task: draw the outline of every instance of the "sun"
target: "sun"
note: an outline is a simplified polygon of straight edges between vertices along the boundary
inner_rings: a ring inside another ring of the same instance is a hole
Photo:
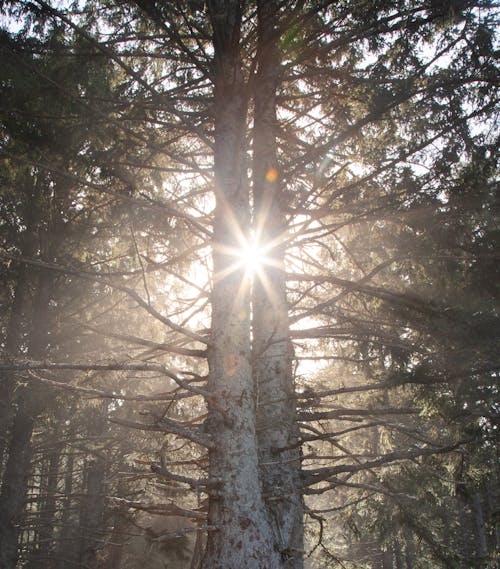
[[[241,264],[244,268],[247,275],[251,276],[261,271],[263,266],[266,262],[266,257],[264,248],[252,241],[245,242],[238,251],[238,256],[240,260]]]

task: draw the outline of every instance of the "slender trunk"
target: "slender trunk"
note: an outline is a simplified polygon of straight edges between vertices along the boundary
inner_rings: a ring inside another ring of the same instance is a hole
[[[39,569],[50,569],[50,556],[52,552],[52,540],[54,532],[54,526],[53,524],[55,517],[57,484],[59,475],[59,465],[61,452],[61,448],[58,444],[52,451],[49,460],[46,483],[43,493],[43,499],[39,521],[39,547],[37,555],[40,559],[35,566]]]
[[[7,461],[0,496],[0,510],[2,514],[0,522],[0,569],[14,569],[17,562],[17,543],[21,520],[23,512],[32,454],[32,444],[31,440],[33,429],[36,419],[46,405],[47,394],[44,388],[32,385],[18,390],[17,401],[17,409],[12,428]],[[36,291],[33,307],[32,323],[29,337],[28,354],[31,359],[41,359],[45,358],[48,339],[48,314],[49,302],[53,294],[54,277],[52,273],[41,268],[38,272]],[[43,232],[39,231],[41,241]]]
[[[459,526],[459,530],[461,541],[461,554],[465,563],[470,563],[472,558],[471,551],[471,535],[469,517],[469,513],[467,510],[467,506],[465,498],[461,494],[457,494],[456,500],[457,506]]]
[[[249,221],[249,201],[245,159],[245,132],[247,108],[247,95],[241,69],[239,48],[242,8],[237,0],[210,0],[208,6],[213,31],[215,66],[215,135],[214,158],[216,197],[213,252],[214,278],[212,297],[212,329],[209,359],[209,420],[215,444],[209,454],[209,478],[219,482],[217,490],[211,489],[209,496],[208,524],[217,528],[209,533],[205,555],[202,565],[203,569],[277,569],[282,566],[279,554],[274,548],[271,528],[263,499],[259,476],[256,425],[256,397],[250,361],[249,288],[244,270],[237,266],[237,258],[230,252],[240,245]]]
[[[494,518],[498,509],[498,482],[495,475],[486,485],[485,492],[487,508],[487,516],[492,524],[491,546],[494,551],[500,551],[500,524],[494,522]]]
[[[393,546],[394,558],[395,569],[404,569],[403,564],[404,564],[402,551],[401,544],[400,540],[398,538],[394,538],[392,546]]]
[[[477,556],[482,559],[486,558],[488,554],[488,548],[486,530],[481,496],[480,492],[475,492],[473,496],[473,508],[476,531],[476,545],[475,550]]]
[[[26,316],[26,307],[28,299],[29,285],[28,271],[26,265],[21,263],[18,267],[14,294],[5,339],[5,352],[7,356],[14,357],[18,355],[21,349],[23,337],[23,321]],[[13,397],[15,378],[12,373],[5,372],[0,375],[0,474],[3,474],[3,465],[9,441],[9,434],[15,411]],[[33,220],[29,219],[28,223],[27,236],[21,246],[21,256],[31,257],[34,249],[34,241],[32,233]]]
[[[59,545],[57,551],[57,569],[65,569],[73,560],[75,554],[74,539],[75,528],[71,519],[71,508],[73,503],[73,499],[72,495],[73,491],[74,473],[74,461],[75,457],[73,452],[70,450],[66,460],[65,468],[64,487],[64,499],[62,508],[61,525],[61,530],[59,538]],[[73,434],[71,429],[70,434]]]
[[[387,544],[386,549],[384,552],[383,557],[383,569],[394,569],[393,562],[393,552],[391,544]]]
[[[80,554],[79,561],[81,569],[95,569],[97,562],[97,553],[102,544],[102,536],[104,532],[104,506],[106,462],[101,450],[96,452],[87,462],[84,469],[83,492],[80,514]],[[107,428],[106,418],[108,410],[107,403],[103,402],[101,407],[90,412],[88,434],[93,437],[94,445],[100,442],[99,446],[104,447]]]
[[[405,541],[405,549],[406,569],[414,569],[416,556],[415,553],[415,545],[414,541],[413,532],[409,527],[405,527],[404,533]]]
[[[300,569],[303,565],[303,510],[300,471],[301,458],[298,437],[292,363],[293,354],[289,331],[284,262],[284,240],[286,232],[286,219],[282,208],[283,194],[278,165],[276,141],[276,92],[279,79],[277,20],[277,2],[273,0],[257,0],[259,41],[258,52],[258,68],[254,83],[255,110],[254,115],[253,184],[255,215],[255,239],[265,253],[266,260],[256,272],[253,296],[253,364],[255,380],[258,387],[258,427],[261,474],[267,507],[270,511],[276,546],[284,558],[286,567]]]
[[[106,557],[101,563],[97,565],[98,569],[120,569],[124,551],[124,547],[127,540],[127,532],[131,526],[130,520],[127,515],[127,508],[120,508],[114,516],[114,522],[113,529],[109,538],[109,542],[106,547],[107,551]]]
[[[86,466],[84,481],[85,481],[85,494],[82,503],[82,507],[80,521],[81,536],[80,541],[80,567],[83,569],[95,569],[97,561],[97,554],[98,550],[101,545],[99,539],[102,534],[102,524],[104,509],[104,490],[105,464],[104,460],[98,458],[89,462]]]
[[[18,535],[24,508],[26,488],[30,472],[30,466],[32,454],[31,438],[35,419],[35,413],[30,401],[21,402],[13,423],[11,433],[11,442],[9,448],[9,457],[6,467],[0,497],[0,569],[15,569],[18,555],[17,547]]]

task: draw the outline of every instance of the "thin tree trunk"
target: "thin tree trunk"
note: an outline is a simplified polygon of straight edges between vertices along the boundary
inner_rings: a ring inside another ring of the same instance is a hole
[[[400,540],[396,537],[393,541],[392,548],[393,546],[395,569],[404,569],[403,564],[404,564],[402,551],[401,544]]]
[[[89,462],[86,467],[85,478],[85,494],[82,503],[82,508],[80,520],[80,528],[81,532],[80,545],[80,567],[83,569],[95,569],[97,561],[97,551],[101,545],[99,539],[102,534],[102,524],[104,509],[104,490],[105,464],[104,460],[98,458]]]
[[[5,346],[5,352],[7,356],[14,357],[18,355],[22,346],[23,332],[23,320],[26,316],[26,307],[28,299],[29,285],[28,270],[24,262],[18,265],[15,289],[6,333]],[[13,396],[15,381],[14,375],[5,371],[0,377],[0,473],[3,477],[3,465],[9,441],[9,434],[15,412]],[[31,257],[34,249],[33,228],[34,219],[28,219],[27,236],[21,246],[21,256]]]
[[[265,261],[255,274],[253,301],[253,364],[255,380],[258,388],[258,426],[261,473],[266,503],[270,512],[276,545],[289,568],[300,569],[303,565],[303,510],[300,471],[301,460],[297,427],[292,364],[293,353],[289,330],[284,263],[284,242],[286,231],[286,219],[282,208],[284,200],[277,156],[276,137],[276,92],[279,79],[279,70],[277,22],[277,2],[273,0],[257,0],[259,42],[258,49],[258,68],[254,83],[255,110],[254,115],[253,182],[255,214],[255,239],[265,254]]]
[[[249,320],[250,316],[249,287],[243,268],[236,266],[239,260],[230,252],[240,245],[249,223],[249,201],[245,159],[245,132],[247,109],[247,95],[241,69],[239,48],[242,8],[237,0],[212,0],[207,3],[213,31],[215,66],[215,135],[214,158],[216,197],[213,252],[214,278],[212,297],[212,329],[209,359],[209,421],[215,444],[209,453],[209,478],[219,482],[220,486],[209,494],[208,523],[217,529],[208,533],[207,546],[202,565],[203,569],[277,569],[282,566],[279,554],[274,548],[274,541],[263,498],[259,475],[256,424],[256,395],[252,377]]]
[[[44,498],[41,507],[41,514],[39,520],[39,543],[38,556],[40,560],[36,566],[39,569],[51,568],[50,558],[52,551],[52,540],[54,532],[54,527],[53,523],[55,518],[57,484],[59,476],[59,466],[61,451],[60,445],[56,445],[52,450],[49,461],[47,476],[47,481],[44,493]]]
[[[23,514],[27,484],[30,474],[30,468],[32,453],[31,439],[36,413],[31,401],[21,402],[11,430],[11,442],[9,448],[9,456],[6,467],[0,497],[0,569],[15,569],[18,555],[17,547],[18,535]]]
[[[415,565],[415,545],[414,541],[413,532],[409,527],[405,527],[404,531],[405,543],[405,549],[406,569],[414,569]]]
[[[473,508],[476,531],[476,553],[481,559],[485,559],[488,554],[488,548],[484,516],[481,495],[479,491],[474,493],[473,498]]]
[[[95,569],[97,562],[97,553],[102,544],[102,536],[104,532],[104,518],[106,461],[101,451],[95,453],[85,466],[84,479],[84,495],[81,503],[80,520],[80,554],[79,561],[81,569]],[[101,407],[90,413],[88,434],[93,437],[94,444],[99,440],[104,447],[107,428],[106,420],[108,408],[105,401]]]
[[[393,560],[393,552],[391,544],[387,544],[386,550],[384,551],[383,558],[383,569],[394,569]]]
[[[64,487],[64,499],[62,508],[61,525],[61,530],[59,538],[59,545],[57,551],[57,569],[64,569],[67,565],[66,560],[72,562],[75,552],[75,545],[72,538],[74,535],[75,528],[71,521],[71,509],[73,501],[72,495],[74,482],[74,453],[70,450],[66,460],[65,468]],[[72,435],[73,431],[71,428],[69,435]]]
[[[7,461],[0,496],[0,510],[2,514],[0,522],[0,569],[15,569],[18,555],[17,550],[18,537],[23,511],[32,455],[32,444],[31,440],[33,429],[36,419],[45,406],[47,395],[44,388],[30,386],[19,389],[17,397],[17,410],[13,423]],[[39,268],[34,303],[31,330],[29,336],[28,354],[31,359],[41,359],[45,358],[48,339],[48,312],[49,302],[53,294],[54,275],[46,270]],[[47,253],[48,247],[47,233],[43,232],[47,242]],[[42,231],[38,237],[42,241]]]
[[[106,547],[107,551],[106,558],[97,567],[100,569],[120,569],[122,561],[125,544],[127,540],[127,531],[131,525],[130,521],[127,515],[127,508],[121,508],[114,514],[114,522],[113,529],[109,538],[109,542]]]
[[[461,539],[461,551],[464,563],[470,563],[472,558],[471,553],[471,531],[469,519],[469,515],[465,499],[461,494],[458,494],[456,498],[459,526],[459,531]]]

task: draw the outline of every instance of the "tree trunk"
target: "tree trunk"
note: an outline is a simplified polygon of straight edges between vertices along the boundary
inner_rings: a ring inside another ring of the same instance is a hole
[[[258,68],[254,83],[255,110],[254,115],[253,186],[255,213],[255,236],[257,244],[265,253],[266,259],[256,272],[253,292],[253,363],[255,380],[258,388],[258,427],[261,473],[265,498],[270,513],[276,544],[289,568],[300,569],[303,565],[303,510],[300,474],[300,459],[292,364],[293,354],[289,331],[284,262],[284,240],[286,236],[286,220],[282,207],[284,201],[277,156],[276,139],[276,93],[279,77],[277,18],[277,2],[273,0],[259,0],[257,4],[259,41],[257,54]]]
[[[403,564],[404,564],[402,551],[401,544],[400,540],[397,538],[395,538],[392,544],[394,556],[394,561],[395,569],[404,569]]]
[[[485,523],[482,502],[480,491],[478,491],[473,494],[473,508],[476,531],[476,548],[475,546],[476,555],[481,559],[486,559],[488,552],[488,547]]]
[[[23,512],[32,454],[32,444],[31,439],[34,425],[37,417],[45,406],[47,397],[45,389],[31,385],[19,389],[17,399],[17,410],[13,423],[7,461],[0,496],[0,512],[2,512],[0,523],[0,569],[14,569],[17,562],[17,544],[20,524]],[[36,360],[45,357],[48,338],[48,312],[49,302],[53,293],[54,275],[46,270],[40,268],[38,275],[28,350],[29,357]]]
[[[22,402],[15,417],[11,432],[11,442],[9,448],[9,456],[6,467],[0,497],[0,569],[15,569],[18,555],[17,546],[18,535],[21,521],[23,515],[26,489],[29,476],[32,453],[31,438],[36,414],[30,401]]]
[[[209,500],[208,523],[217,529],[209,532],[205,555],[202,565],[203,569],[277,569],[282,566],[279,554],[274,548],[274,541],[263,498],[259,476],[256,425],[256,395],[251,371],[249,286],[243,269],[234,254],[234,248],[240,247],[249,222],[249,201],[245,159],[245,132],[247,108],[247,95],[241,69],[239,48],[242,11],[239,0],[212,0],[207,3],[213,31],[215,66],[215,135],[214,158],[216,202],[213,251],[214,279],[212,297],[212,329],[209,359],[209,421],[215,444],[209,453],[209,478],[219,482],[219,487],[210,491]]]
[[[25,264],[20,263],[18,267],[14,294],[5,339],[5,355],[12,357],[17,356],[21,350],[23,335],[23,320],[26,316],[26,307],[28,299],[29,285],[28,270]],[[15,379],[12,373],[5,372],[0,375],[0,473],[3,477],[3,465],[9,441],[9,433],[14,415],[13,395],[15,383]],[[25,239],[21,246],[21,255],[25,257],[31,257],[34,249],[33,228],[34,219],[29,219]]]
[[[34,565],[39,569],[50,569],[51,565],[50,558],[52,551],[52,540],[54,532],[54,527],[53,522],[55,518],[57,484],[59,475],[59,465],[61,450],[60,444],[52,449],[49,460],[47,476],[40,516],[39,521],[39,547],[37,556],[41,559]]]
[[[98,458],[89,462],[86,466],[84,479],[85,485],[85,492],[83,500],[80,521],[81,538],[80,539],[80,567],[83,569],[95,569],[97,561],[97,552],[100,546],[99,539],[102,533],[102,523],[104,508],[104,488],[105,466],[104,460]]]
[[[405,544],[405,549],[406,569],[414,569],[416,556],[415,553],[415,545],[414,540],[413,533],[411,529],[406,526],[404,530]]]
[[[393,552],[391,544],[387,544],[386,549],[383,554],[383,569],[394,569],[393,560]]]
[[[75,552],[75,544],[73,539],[75,529],[72,523],[71,516],[71,509],[73,502],[73,497],[74,467],[75,457],[73,451],[69,450],[65,466],[64,489],[63,491],[64,497],[61,520],[61,529],[59,537],[59,545],[57,549],[57,569],[63,569],[74,562]],[[70,429],[69,435],[73,435],[73,429]]]
[[[472,558],[471,551],[471,530],[469,518],[470,517],[465,499],[461,494],[457,494],[456,500],[458,515],[459,527],[459,531],[461,539],[461,554],[465,563],[470,563]]]
[[[88,433],[92,438],[94,448],[97,442],[99,447],[95,451],[93,455],[87,462],[84,469],[83,488],[83,495],[80,512],[80,552],[79,561],[81,569],[95,569],[97,562],[97,553],[102,544],[102,536],[104,532],[103,524],[104,518],[106,461],[101,451],[104,447],[107,428],[107,403],[103,402],[100,408],[93,409],[88,418],[89,422]]]

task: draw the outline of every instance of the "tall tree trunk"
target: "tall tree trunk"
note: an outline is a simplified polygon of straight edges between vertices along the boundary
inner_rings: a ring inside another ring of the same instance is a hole
[[[35,385],[30,385],[18,390],[16,415],[13,422],[6,466],[0,496],[0,511],[2,515],[0,521],[0,569],[14,569],[17,562],[17,543],[20,523],[23,511],[32,454],[32,445],[31,438],[36,419],[48,402],[46,389]],[[49,338],[48,333],[50,326],[48,322],[49,310],[49,303],[54,294],[54,273],[45,269],[38,269],[36,283],[28,347],[28,355],[31,359],[38,360],[45,358]],[[33,243],[38,245],[42,258],[48,261],[53,261],[60,242],[59,229],[61,222],[62,211],[52,203],[53,212],[47,211],[48,222],[43,223],[30,214],[29,218],[33,224],[32,235]],[[37,215],[41,218],[41,204],[37,203]],[[65,192],[67,188],[56,188],[55,193]],[[37,193],[42,195],[42,189],[37,186]]]
[[[50,558],[52,551],[52,540],[54,532],[54,527],[53,523],[55,518],[57,485],[59,477],[59,466],[61,451],[61,446],[56,443],[50,455],[49,460],[48,469],[44,491],[43,501],[41,505],[41,512],[39,520],[39,547],[37,556],[39,560],[36,564],[37,569],[51,569],[51,564]]]
[[[393,553],[392,544],[388,543],[384,552],[383,557],[383,569],[394,569],[393,560]]]
[[[488,552],[488,546],[482,501],[481,493],[478,491],[473,494],[473,509],[476,533],[476,548],[475,546],[476,555],[481,559],[486,559]]]
[[[37,417],[44,406],[44,393],[38,388],[31,386],[20,390],[18,398],[18,406],[11,433],[11,439],[0,498],[0,510],[2,514],[0,522],[0,569],[14,569],[17,562],[17,540],[23,511],[32,455],[32,446],[31,439],[34,425]],[[37,293],[35,301],[32,327],[29,350],[30,358],[39,359],[44,355],[47,339],[47,309],[51,293],[52,277],[47,271],[42,270],[39,275]]]
[[[202,565],[203,569],[277,569],[282,566],[279,553],[275,550],[272,532],[263,498],[259,475],[256,424],[256,397],[251,368],[249,286],[243,268],[237,266],[237,258],[230,252],[240,245],[249,223],[249,201],[245,159],[245,133],[247,109],[247,96],[241,68],[239,48],[242,8],[238,0],[212,0],[207,3],[213,31],[215,66],[215,135],[214,158],[216,201],[213,251],[214,279],[212,297],[212,329],[209,359],[209,419],[215,443],[209,454],[209,479],[220,481],[220,487],[210,492],[209,499],[208,522],[217,529],[209,532],[205,555]]]
[[[65,466],[64,487],[63,491],[64,497],[61,520],[61,529],[59,537],[59,544],[57,550],[57,569],[62,569],[74,563],[75,551],[74,538],[75,529],[71,519],[71,510],[73,502],[74,468],[75,456],[72,450],[68,448],[68,453]],[[69,432],[70,437],[73,433],[73,427]]]
[[[20,402],[11,431],[11,442],[9,446],[9,455],[5,471],[0,498],[0,569],[15,569],[18,555],[17,548],[18,534],[24,508],[26,488],[30,473],[30,466],[32,454],[31,438],[36,414],[31,397],[29,400]]]
[[[85,470],[85,493],[82,502],[82,507],[80,521],[80,528],[81,532],[80,543],[80,567],[83,569],[95,569],[97,561],[97,552],[100,546],[99,538],[102,534],[103,529],[102,525],[104,509],[104,491],[105,463],[103,459],[98,458],[87,463]]]
[[[411,529],[405,526],[404,531],[405,545],[405,549],[406,569],[414,569],[416,556],[415,553],[415,546],[413,532]]]
[[[472,558],[471,551],[471,535],[472,535],[470,523],[470,515],[468,511],[466,500],[462,493],[458,493],[456,497],[457,511],[458,515],[459,529],[461,540],[461,552],[464,563],[470,563]]]
[[[258,387],[258,427],[261,473],[266,503],[270,512],[276,545],[286,562],[285,567],[300,569],[303,565],[303,510],[300,471],[301,462],[296,415],[292,363],[293,354],[289,331],[284,262],[284,242],[286,231],[286,221],[282,206],[284,200],[278,162],[276,140],[276,92],[279,80],[278,35],[277,29],[278,3],[274,0],[258,0],[258,67],[254,83],[253,192],[255,211],[255,239],[265,254],[266,260],[256,272],[253,293],[253,364],[255,380]]]
[[[401,546],[401,542],[397,536],[395,539],[394,537],[392,544],[394,555],[394,561],[395,569],[404,569],[403,564],[403,555]]]
[[[106,468],[106,462],[102,452],[104,446],[107,428],[107,414],[108,410],[107,403],[103,402],[101,406],[90,413],[88,433],[92,438],[95,444],[100,443],[101,450],[96,452],[87,462],[84,469],[83,492],[83,498],[81,502],[80,519],[80,556],[79,561],[81,569],[95,569],[97,562],[97,553],[102,544],[102,536],[104,532],[104,495]]]
[[[5,354],[9,357],[14,357],[18,355],[21,349],[23,337],[23,320],[26,316],[26,306],[28,302],[29,283],[28,270],[25,264],[20,263],[17,270],[15,289],[5,339]],[[3,465],[9,441],[9,434],[14,415],[13,395],[15,383],[14,374],[7,372],[3,372],[0,377],[0,473],[3,477]],[[25,257],[31,257],[34,250],[33,228],[34,222],[32,213],[27,223],[26,237],[21,246],[21,255]]]

